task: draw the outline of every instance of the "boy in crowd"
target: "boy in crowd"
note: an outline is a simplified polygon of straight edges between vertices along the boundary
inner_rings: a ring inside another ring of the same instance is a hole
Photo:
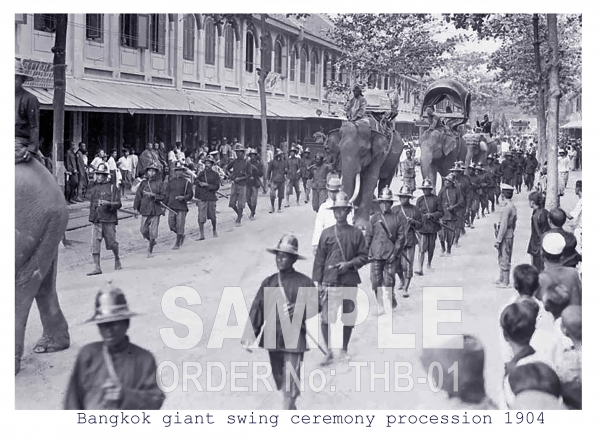
[[[568,306],[563,311],[561,315],[561,328],[565,337],[558,342],[554,350],[553,361],[555,369],[562,383],[566,383],[576,381],[581,381],[582,377],[582,310],[581,306]]]
[[[510,387],[510,392],[515,396],[508,402],[508,408],[515,410],[563,410],[566,408],[561,404],[560,399],[562,392],[562,387],[559,378],[549,365],[542,362],[531,362],[517,367],[511,371],[508,377],[508,383]]]

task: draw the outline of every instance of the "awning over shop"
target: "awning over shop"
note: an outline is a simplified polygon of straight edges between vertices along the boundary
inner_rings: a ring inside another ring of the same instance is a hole
[[[560,129],[582,129],[582,121],[580,120],[575,120],[577,121],[572,121],[560,127]]]

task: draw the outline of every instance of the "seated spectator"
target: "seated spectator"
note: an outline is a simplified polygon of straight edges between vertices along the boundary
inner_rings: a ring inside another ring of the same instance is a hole
[[[561,382],[556,374],[549,365],[542,362],[532,362],[515,367],[510,373],[508,377],[509,388],[514,397],[508,403],[508,408],[516,410],[564,410],[565,408],[560,401],[562,390]]]
[[[565,337],[559,340],[556,345],[553,361],[555,369],[562,383],[566,383],[574,381],[581,381],[582,376],[581,372],[582,352],[582,310],[581,306],[569,306],[561,313],[561,329]]]
[[[472,335],[463,335],[463,349],[458,349],[445,346],[439,348],[425,349],[421,357],[421,363],[427,371],[433,362],[439,363],[443,369],[440,377],[436,372],[433,377],[437,384],[441,384],[441,388],[448,396],[450,404],[457,409],[466,409],[489,410],[498,409],[494,402],[488,397],[485,391],[484,372],[484,361],[485,357],[482,343]],[[458,388],[455,388],[453,375],[456,371],[461,383]],[[458,368],[450,371],[455,363],[458,363]],[[437,381],[441,376],[442,382]]]
[[[559,208],[557,208],[550,211],[548,215],[548,222],[551,229],[545,234],[552,233],[559,233],[565,240],[565,246],[562,252],[560,261],[563,266],[571,267],[575,268],[581,260],[581,255],[576,251],[577,243],[576,236],[563,228],[567,219],[567,215],[565,211]]]
[[[540,273],[539,277],[540,289],[536,292],[535,297],[540,301],[550,286],[557,285],[564,285],[569,295],[569,304],[578,305],[582,305],[582,285],[578,270],[574,268],[563,266],[561,263],[561,259],[566,243],[565,238],[558,233],[546,233],[543,238],[542,243],[542,248],[545,265],[545,270]]]

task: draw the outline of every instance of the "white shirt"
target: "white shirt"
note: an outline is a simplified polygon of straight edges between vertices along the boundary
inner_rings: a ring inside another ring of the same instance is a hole
[[[185,154],[181,150],[177,152],[173,150],[168,152],[168,161],[173,163],[178,161],[183,163],[184,161],[185,163]]]
[[[574,229],[581,228],[582,224],[582,198],[580,198],[577,204],[570,214],[573,218],[571,222],[572,225]]]
[[[128,155],[129,162],[130,160],[131,171],[134,172],[137,167],[138,162],[138,158],[136,154],[130,153],[129,157]]]
[[[267,149],[267,161],[269,164],[272,160],[273,162],[273,157],[274,153],[272,149]]]
[[[569,172],[570,168],[570,162],[569,158],[565,156],[566,157],[559,157],[558,160],[558,172]]]
[[[95,169],[97,169],[98,165],[104,162],[104,160],[100,157],[98,156],[93,159],[90,165]]]
[[[327,198],[326,202],[322,204],[319,208],[315,221],[315,225],[313,233],[312,244],[313,247],[318,245],[323,230],[332,226],[336,224],[336,220],[332,210],[327,207],[333,206],[333,201],[329,198]],[[348,216],[347,221],[349,224],[353,224],[353,212],[352,210]]]
[[[112,156],[110,156],[107,161],[107,163],[109,171],[113,170],[117,170],[116,162]]]
[[[127,171],[131,172],[132,168],[131,167],[131,162],[128,157],[124,156],[123,156],[117,161],[117,165],[120,170]]]

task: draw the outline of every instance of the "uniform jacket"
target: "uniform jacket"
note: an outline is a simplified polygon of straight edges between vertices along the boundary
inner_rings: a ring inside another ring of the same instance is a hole
[[[130,410],[153,410],[160,409],[165,399],[165,395],[158,386],[156,376],[157,367],[153,355],[148,351],[128,341],[117,351],[109,352],[114,368],[123,390],[123,399],[111,406],[107,406],[103,399],[102,385],[111,377],[103,356],[103,342],[97,342],[85,345],[78,354],[68,385],[64,401],[64,410],[103,410],[107,409]]]
[[[486,175],[489,175],[490,180],[491,184],[490,188],[494,188],[497,187],[498,181],[500,180],[500,176],[497,172],[498,170],[496,165],[492,163],[493,164],[485,166],[485,171]]]
[[[499,227],[497,238],[497,242],[501,243],[504,238],[513,238],[517,220],[517,211],[514,205],[511,200],[507,200],[507,203],[505,207],[501,209],[501,213],[500,218],[498,223]]]
[[[253,332],[255,338],[259,336],[261,329],[264,325],[263,335],[259,341],[259,346],[272,351],[279,351],[299,353],[307,350],[305,321],[318,314],[318,293],[311,278],[291,268],[287,271],[274,274],[266,278],[261,284],[250,309],[248,324],[246,328],[245,339],[252,339],[246,335]],[[292,305],[290,312],[290,321],[293,320],[296,302],[305,303],[300,332],[298,338],[285,343],[280,321],[280,316],[276,309],[276,303],[279,303],[281,310],[286,301]],[[271,330],[267,321],[271,321],[275,319],[275,330]],[[279,285],[279,277],[280,275],[285,296],[285,301]]]
[[[298,157],[288,158],[286,165],[287,163],[287,176],[289,180],[296,180],[300,179],[301,163],[301,161]]]
[[[542,237],[550,228],[548,220],[548,211],[544,208],[540,208],[533,210],[531,218],[531,234],[527,251],[528,254],[536,256],[540,256],[542,253],[541,243],[542,245]]]
[[[337,224],[333,226],[325,229],[321,235],[317,249],[314,262],[312,280],[318,283],[333,284],[351,286],[356,286],[361,282],[358,270],[367,262],[368,256],[368,251],[364,237],[361,231],[357,228],[349,224],[339,225]],[[342,274],[338,269],[328,268],[341,262],[352,262],[353,267]]]
[[[312,179],[313,177],[314,167],[310,167],[313,166],[314,162],[311,158],[305,158],[301,160],[301,170],[300,174],[302,179]]]
[[[532,157],[533,158],[527,158],[525,164],[525,174],[535,174],[535,170],[536,171],[538,166],[538,162],[536,158]]]
[[[403,223],[403,227],[405,231],[405,241],[404,245],[407,247],[414,247],[418,242],[418,238],[416,232],[416,230],[420,229],[423,224],[423,217],[421,211],[414,205],[410,204],[405,206],[399,205],[393,207],[391,212],[396,214]]]
[[[108,182],[99,184],[95,184],[90,191],[90,206],[89,221],[93,223],[118,223],[117,211],[122,207],[120,189],[115,188],[114,184]],[[98,206],[98,201],[100,200],[108,201],[112,204],[106,205]]]
[[[386,214],[378,212],[371,217],[367,226],[365,237],[367,247],[369,251],[369,257],[378,260],[388,260],[393,254],[397,257],[404,246],[406,233],[405,224],[398,215],[391,212]],[[385,230],[382,221],[384,221],[391,236]]]
[[[19,92],[15,93],[15,137],[25,138],[29,140],[28,151],[36,154],[38,150],[39,132],[39,120],[40,116],[39,103],[36,97],[32,93],[22,88]]]
[[[401,167],[402,175],[405,178],[415,178],[416,174],[415,173],[415,161],[412,159],[406,159],[401,163]]]
[[[211,169],[209,170],[205,168],[204,170],[199,172],[197,177],[195,181],[195,197],[200,200],[205,201],[217,201],[217,197],[216,193],[220,187],[220,178],[217,172]],[[210,185],[203,187],[198,184],[201,182],[205,182]]]
[[[237,158],[229,163],[226,170],[231,172],[230,178],[236,185],[241,186],[246,186],[247,180],[251,173],[250,166],[249,162],[244,158]]]
[[[513,177],[516,173],[517,165],[514,160],[507,160],[509,159],[505,160],[501,163],[501,170],[502,176],[504,180],[509,180],[513,178]]]
[[[65,157],[65,169],[69,172],[73,174],[78,173],[77,157],[75,153],[74,153],[72,149],[70,149],[66,152]]]
[[[260,178],[263,178],[262,163],[259,161],[254,162],[249,159],[250,169],[250,175],[247,181],[247,185],[250,187],[259,187],[261,186],[260,182]]]
[[[327,175],[332,171],[332,167],[328,164],[324,163],[320,165],[315,165],[313,173],[313,187],[317,189],[325,189],[327,184]]]
[[[444,213],[443,212],[442,205],[439,197],[433,194],[426,196],[424,195],[419,197],[416,202],[416,206],[421,212],[423,219],[422,226],[417,230],[421,233],[436,233],[442,228],[437,224],[432,221],[439,221],[442,217]],[[430,213],[431,220],[425,216]]]
[[[456,187],[461,194],[465,202],[461,205],[460,210],[466,210],[467,206],[467,202],[471,199],[472,193],[472,189],[470,177],[463,175],[456,175]]]
[[[315,225],[313,233],[312,242],[312,246],[317,246],[319,242],[322,233],[325,229],[330,227],[336,224],[336,220],[334,216],[333,211],[329,207],[333,206],[333,202],[328,196],[326,200],[323,204],[322,203],[319,207],[315,221]],[[347,217],[347,221],[349,224],[353,224],[353,211],[351,211]]]
[[[277,183],[285,181],[285,175],[287,171],[287,162],[282,159],[280,160],[275,159],[270,162],[268,167],[267,174],[267,180],[271,182]]]
[[[134,201],[134,210],[139,211],[142,216],[155,216],[164,214],[164,208],[160,204],[161,200],[163,203],[166,199],[164,183],[158,179],[150,181],[147,179],[143,179],[138,188]],[[144,195],[144,192],[151,192],[155,194],[154,198]]]
[[[459,190],[455,187],[443,187],[440,191],[438,197],[442,206],[443,214],[441,221],[446,222],[454,221],[458,220],[458,211],[466,202]]]
[[[192,199],[193,195],[192,187],[193,185],[187,178],[182,176],[183,177],[178,177],[170,178],[167,186],[166,193],[167,198],[166,205],[170,208],[177,211],[188,211],[188,207],[187,203]],[[177,196],[183,196],[186,198],[182,201],[176,199]]]

